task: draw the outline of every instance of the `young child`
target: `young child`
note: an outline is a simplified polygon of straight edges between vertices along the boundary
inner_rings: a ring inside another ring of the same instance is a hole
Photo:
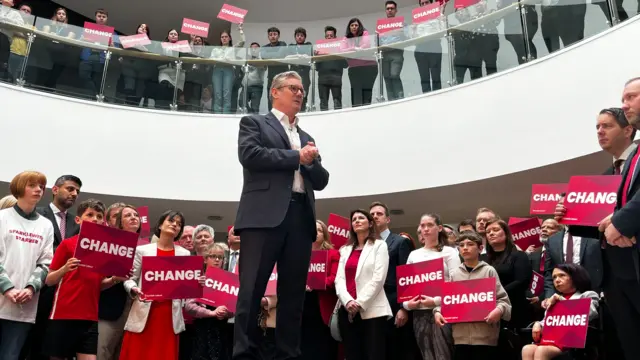
[[[590,321],[598,316],[599,295],[595,292],[591,290],[591,283],[587,272],[583,267],[571,263],[569,264],[560,264],[555,267],[552,274],[553,283],[557,293],[548,299],[542,302],[542,306],[548,311],[556,302],[573,299],[591,298],[591,303],[589,317]],[[562,354],[564,349],[552,344],[546,345],[542,344],[543,337],[541,336],[542,332],[543,322],[536,322],[533,327],[532,336],[535,343],[525,346],[522,351],[522,359],[525,360],[542,359],[540,360],[552,359]]]
[[[484,322],[460,323],[452,323],[452,329],[455,348],[454,355],[454,360],[483,359],[492,359],[496,355],[501,319],[509,320],[511,316],[511,304],[507,294],[500,282],[496,270],[485,262],[480,260],[480,255],[482,251],[482,240],[477,234],[469,232],[461,235],[457,241],[459,252],[465,262],[451,272],[451,281],[457,281],[479,279],[492,277],[496,279],[496,307],[486,317]],[[433,309],[436,323],[441,326],[445,325],[446,321],[440,312],[441,307],[439,306]]]

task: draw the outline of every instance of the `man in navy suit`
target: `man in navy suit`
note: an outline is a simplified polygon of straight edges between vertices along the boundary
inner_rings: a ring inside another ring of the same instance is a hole
[[[300,110],[305,93],[300,77],[296,72],[290,71],[276,75],[273,79],[269,95],[273,102],[272,111],[266,115],[252,115],[243,117],[240,121],[238,143],[238,156],[243,168],[244,183],[234,227],[236,235],[241,236],[240,251],[243,257],[239,263],[240,288],[235,319],[233,360],[258,359],[257,350],[258,344],[263,335],[257,325],[260,312],[260,304],[273,268],[277,262],[278,278],[277,292],[278,302],[276,317],[278,324],[275,331],[276,359],[291,359],[300,355],[300,326],[312,243],[316,238],[314,190],[322,190],[328,185],[329,174],[323,167],[314,139],[299,127],[297,114]]]
[[[638,180],[640,151],[636,148],[629,156],[630,161],[625,161],[624,168],[622,172],[622,181],[617,194],[617,202],[613,215],[603,220],[599,228],[604,234],[607,243],[605,251],[605,273],[604,290],[606,299],[615,322],[621,346],[627,360],[636,359],[640,353],[640,287],[640,255],[636,241],[640,234],[640,184]],[[640,127],[640,78],[635,78],[628,81],[625,85],[622,98],[623,104],[622,108],[629,123],[637,129]]]

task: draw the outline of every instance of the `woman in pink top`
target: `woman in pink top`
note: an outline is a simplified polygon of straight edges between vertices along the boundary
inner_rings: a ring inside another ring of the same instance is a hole
[[[378,73],[378,68],[375,59],[375,51],[369,50],[355,56],[350,56],[348,62],[348,73],[351,85],[351,99],[353,107],[372,104],[373,87]],[[349,21],[346,32],[346,40],[343,46],[343,51],[359,51],[370,48],[375,45],[375,38],[370,35],[358,18],[354,18]]]

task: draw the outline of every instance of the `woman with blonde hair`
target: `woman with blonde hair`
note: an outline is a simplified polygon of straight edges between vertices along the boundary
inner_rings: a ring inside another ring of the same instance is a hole
[[[17,199],[12,195],[8,195],[0,199],[0,210],[10,208],[14,206],[17,202]]]

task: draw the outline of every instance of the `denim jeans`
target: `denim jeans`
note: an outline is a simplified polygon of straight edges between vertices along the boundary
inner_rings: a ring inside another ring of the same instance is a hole
[[[29,330],[33,324],[25,322],[20,322],[2,319],[0,321],[0,359],[5,360],[18,360],[24,343],[27,337]]]
[[[223,113],[227,114],[231,113],[231,93],[234,80],[234,71],[232,67],[218,66],[214,68],[212,77],[213,87],[213,109],[214,113]]]
[[[9,73],[11,76],[13,81],[17,80],[20,74],[22,67],[23,63],[25,60],[25,56],[18,55],[13,53],[10,53],[8,63],[8,69]]]

